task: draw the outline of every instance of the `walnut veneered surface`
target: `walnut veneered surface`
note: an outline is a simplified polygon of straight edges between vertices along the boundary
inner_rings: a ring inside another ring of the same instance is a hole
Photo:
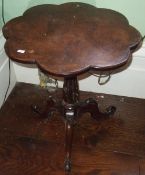
[[[96,70],[113,69],[118,67],[126,63],[134,50],[141,42],[141,35],[134,27],[130,26],[126,18],[121,14],[115,11],[101,8],[97,8],[88,4],[80,3],[66,3],[59,5],[50,5],[48,4],[36,6],[29,9],[21,16],[11,20],[3,28],[3,33],[6,39],[5,49],[8,56],[13,60],[24,63],[35,63],[40,68],[48,73],[59,76],[69,76],[76,75],[95,68]]]

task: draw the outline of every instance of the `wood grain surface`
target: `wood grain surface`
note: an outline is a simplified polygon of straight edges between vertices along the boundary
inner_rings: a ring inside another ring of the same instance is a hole
[[[73,167],[71,175],[145,175],[145,100],[139,99],[92,93],[80,92],[81,98],[95,97],[98,100],[100,108],[103,111],[107,105],[115,105],[118,109],[112,118],[103,120],[95,121],[86,113],[81,119],[80,118],[75,128],[72,156]],[[31,110],[31,104],[41,104],[42,109],[45,104],[49,95],[47,91],[37,86],[23,83],[18,83],[0,112],[0,175],[64,175],[64,129],[64,123],[61,117],[57,113],[51,118],[47,119],[41,118]],[[62,98],[62,91],[59,89],[57,93],[53,95],[58,98]]]
[[[91,5],[83,3],[73,3],[72,2],[59,5],[52,5],[48,4],[36,6],[29,9],[21,16],[10,20],[3,28],[3,33],[7,41],[6,42],[5,49],[8,56],[15,61],[25,63],[35,63],[42,70],[53,75],[62,76],[70,76],[75,75],[94,69],[100,70],[116,68],[126,63],[131,56],[133,51],[141,44],[141,34],[133,27],[129,23],[125,16],[124,16],[118,12],[112,10],[101,8],[97,8]]]

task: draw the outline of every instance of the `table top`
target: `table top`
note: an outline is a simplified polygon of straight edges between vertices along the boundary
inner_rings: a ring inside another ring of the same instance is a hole
[[[41,70],[53,75],[60,76],[74,76],[93,69],[102,70],[114,69],[127,63],[133,52],[141,43],[141,35],[135,28],[131,26],[126,18],[121,14],[113,10],[101,8],[97,8],[91,5],[83,3],[67,3],[59,5],[54,5],[46,4],[33,7],[24,12],[23,16],[18,17],[11,20],[3,27],[3,33],[6,39],[5,49],[8,56],[15,61],[25,63],[35,63]]]

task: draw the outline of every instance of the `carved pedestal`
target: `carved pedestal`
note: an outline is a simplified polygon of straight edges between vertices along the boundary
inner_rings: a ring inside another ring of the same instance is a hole
[[[113,115],[116,109],[113,105],[107,108],[105,113],[101,113],[99,110],[97,101],[95,99],[91,98],[87,99],[84,101],[80,101],[79,98],[79,89],[78,84],[77,77],[72,77],[70,78],[66,78],[64,79],[63,92],[63,101],[60,101],[51,97],[48,99],[46,108],[42,113],[40,110],[37,106],[33,106],[33,110],[39,114],[43,117],[49,117],[56,111],[61,113],[64,118],[65,124],[65,160],[64,165],[65,163],[65,170],[68,174],[71,170],[71,155],[73,136],[73,130],[78,118],[81,117],[82,113],[89,112],[94,119],[104,118],[108,118],[110,116],[108,115]]]

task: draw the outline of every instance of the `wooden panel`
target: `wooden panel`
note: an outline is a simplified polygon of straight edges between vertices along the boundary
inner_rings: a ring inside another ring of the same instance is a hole
[[[108,104],[114,105],[118,108],[115,114],[112,118],[106,120],[95,121],[86,113],[78,122],[75,128],[75,132],[72,155],[72,160],[73,164],[72,175],[140,175],[144,175],[145,155],[145,107],[145,100],[130,98],[100,94],[86,93],[82,92],[80,97],[85,98],[92,96],[98,99],[100,105],[100,109],[103,111]],[[40,119],[36,114],[31,111],[30,104],[40,104],[42,108],[49,94],[44,90],[35,85],[32,85],[20,83],[16,87],[6,103],[3,107],[0,112],[0,175],[49,175],[64,175],[64,124],[60,116],[57,113],[53,118],[47,119]],[[55,96],[61,99],[61,89]]]

